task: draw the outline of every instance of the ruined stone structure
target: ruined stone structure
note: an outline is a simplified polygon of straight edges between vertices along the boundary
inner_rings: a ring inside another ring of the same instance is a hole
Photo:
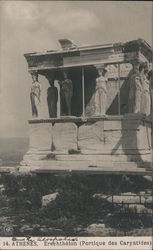
[[[130,98],[135,98],[130,88],[136,89],[135,77],[131,85],[131,79],[135,73],[133,67],[135,61],[149,63],[152,59],[152,49],[144,40],[140,39],[132,42],[82,47],[67,46],[59,50],[54,50],[43,53],[34,53],[24,54],[28,64],[29,72],[36,72],[47,80],[54,79],[58,87],[58,101],[57,106],[60,107],[57,117],[51,118],[48,113],[42,112],[41,116],[29,120],[30,134],[30,142],[29,149],[21,163],[21,169],[39,172],[65,172],[65,171],[101,173],[108,173],[112,172],[121,173],[140,173],[145,171],[144,168],[150,169],[151,163],[151,120],[149,116],[139,112],[133,112],[133,106],[129,109]],[[64,81],[63,73],[66,69],[67,77],[72,83],[72,87],[69,102],[70,108],[66,114],[60,113],[61,107],[61,91],[60,82]],[[101,106],[105,111],[96,112],[97,104],[97,84],[99,76],[98,70],[103,68],[108,69],[104,80],[101,85],[105,85],[105,96],[102,95]],[[44,110],[47,109],[47,101],[44,105]]]

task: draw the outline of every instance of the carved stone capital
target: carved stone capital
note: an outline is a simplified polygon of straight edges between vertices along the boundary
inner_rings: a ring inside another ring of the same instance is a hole
[[[32,75],[31,76],[34,81],[37,80],[38,82],[38,71],[34,70],[36,71],[30,71],[28,72]]]
[[[138,71],[139,69],[140,63],[141,63],[139,59],[134,59],[136,60],[131,61],[132,66],[134,71]]]

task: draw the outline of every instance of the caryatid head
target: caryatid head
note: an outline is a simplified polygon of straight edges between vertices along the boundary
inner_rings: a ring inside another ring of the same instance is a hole
[[[31,74],[33,81],[34,82],[38,81],[38,72],[36,71],[32,71]]]
[[[49,79],[49,83],[52,88],[54,85],[54,79],[52,78],[53,79]]]
[[[99,76],[105,76],[107,72],[107,70],[104,66],[103,68],[99,68],[98,71]]]
[[[139,66],[139,72],[141,73],[145,73],[145,75],[147,71],[148,73],[148,64],[145,62],[141,62]]]

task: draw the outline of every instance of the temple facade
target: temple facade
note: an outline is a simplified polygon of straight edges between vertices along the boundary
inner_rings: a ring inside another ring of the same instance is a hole
[[[151,112],[152,74],[151,70],[152,54],[152,49],[144,40],[140,39],[124,43],[119,43],[103,45],[80,47],[76,46],[68,40],[60,40],[61,49],[48,51],[45,53],[29,53],[25,55],[28,65],[28,70],[32,77],[32,82],[29,100],[31,103],[31,112],[32,116],[29,121],[30,133],[30,142],[29,149],[21,163],[21,169],[39,172],[65,172],[69,171],[80,172],[94,172],[105,173],[114,172],[118,173],[125,172],[132,173],[139,172],[150,171],[152,159],[151,130]],[[44,93],[43,86],[43,79],[48,81],[48,87]]]

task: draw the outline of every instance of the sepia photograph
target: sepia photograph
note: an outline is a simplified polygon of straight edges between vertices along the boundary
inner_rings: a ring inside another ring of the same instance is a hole
[[[1,0],[0,5],[0,249],[61,249],[103,249],[152,250],[153,196],[152,192],[153,156],[153,71],[152,67],[153,57],[153,1],[147,1],[21,1]]]

